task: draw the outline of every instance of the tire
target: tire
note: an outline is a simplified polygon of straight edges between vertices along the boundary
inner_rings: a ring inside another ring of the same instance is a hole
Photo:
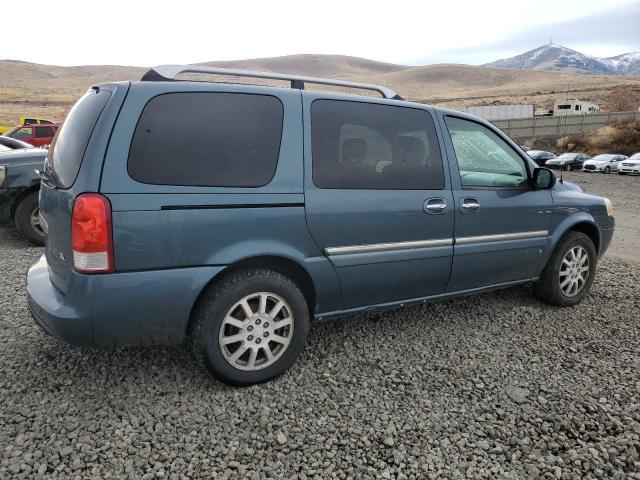
[[[227,384],[242,386],[265,382],[282,374],[290,367],[303,350],[309,328],[309,309],[304,296],[300,290],[290,279],[279,273],[263,268],[257,268],[230,273],[212,286],[205,292],[194,309],[190,339],[192,352],[199,364],[204,366],[216,377]],[[240,303],[244,298],[253,315],[250,321],[245,309]],[[261,319],[260,312],[262,294],[267,296]],[[240,336],[240,340],[223,345],[223,340]],[[288,346],[275,340],[276,336],[280,339],[288,338]],[[277,309],[281,300],[283,304],[274,315],[276,320],[268,315]],[[277,327],[284,322],[288,322],[287,317],[291,318],[290,326]],[[244,348],[238,359],[232,357]],[[267,349],[272,354],[272,360],[267,357]]]
[[[607,168],[606,166],[603,172],[605,174],[609,174],[610,172],[610,167],[607,166]]]
[[[557,306],[564,307],[574,306],[582,301],[589,291],[595,276],[597,264],[597,253],[593,242],[585,233],[570,231],[563,236],[558,243],[535,286],[535,292],[536,296],[547,303]],[[563,281],[570,277],[566,271],[561,272],[561,268],[571,270],[564,261],[571,251],[576,249],[581,249],[587,257],[588,263],[588,274],[575,294],[566,294],[561,285],[561,273],[564,273]]]
[[[14,219],[17,230],[27,241],[36,246],[44,246],[45,242],[45,235],[37,219],[39,214],[39,205],[38,196],[39,192],[35,191],[23,198],[17,206]]]
[[[626,172],[622,172],[618,171],[618,175],[626,175]]]
[[[571,171],[572,169],[571,165],[567,165],[563,168],[565,168],[565,171]]]

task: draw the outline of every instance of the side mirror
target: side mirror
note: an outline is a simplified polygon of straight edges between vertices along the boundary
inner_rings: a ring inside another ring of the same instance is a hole
[[[533,173],[533,182],[535,189],[540,190],[546,189],[550,189],[554,186],[556,182],[556,178],[554,173],[550,169],[544,168],[536,168]]]

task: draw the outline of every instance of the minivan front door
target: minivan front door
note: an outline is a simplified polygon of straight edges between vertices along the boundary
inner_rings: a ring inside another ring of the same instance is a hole
[[[548,238],[552,216],[552,200],[550,190],[536,190],[530,186],[528,163],[503,137],[501,133],[486,125],[467,119],[447,115],[444,120],[450,136],[447,142],[451,156],[455,157],[455,161],[451,161],[455,210],[455,244],[451,278],[446,292],[453,292],[526,280],[532,278],[547,248]]]
[[[305,135],[305,199],[307,223],[314,239],[334,266],[339,277],[341,290],[340,309],[345,310],[415,299],[444,292],[450,273],[453,248],[452,243],[454,212],[448,173],[443,165],[439,139],[430,110],[426,108],[413,108],[375,99],[358,101],[328,100],[317,93],[303,92]]]

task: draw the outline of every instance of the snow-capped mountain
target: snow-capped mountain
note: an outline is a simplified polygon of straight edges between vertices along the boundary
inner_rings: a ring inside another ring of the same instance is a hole
[[[507,59],[503,59],[484,65],[494,67],[524,69],[531,69],[551,71],[566,71],[576,73],[608,75],[640,75],[640,52],[628,53],[609,58],[601,58],[584,54],[562,46],[553,44],[548,44],[516,56]]]

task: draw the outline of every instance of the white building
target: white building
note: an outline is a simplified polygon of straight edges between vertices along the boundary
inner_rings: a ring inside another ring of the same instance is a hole
[[[533,105],[519,104],[513,105],[502,105],[480,106],[473,106],[465,107],[464,111],[467,113],[478,116],[490,121],[497,120],[503,120],[525,118],[533,117],[534,111]]]
[[[591,102],[576,100],[570,100],[568,101],[559,101],[554,104],[553,114],[554,116],[571,115],[585,115],[599,112],[599,106]]]

